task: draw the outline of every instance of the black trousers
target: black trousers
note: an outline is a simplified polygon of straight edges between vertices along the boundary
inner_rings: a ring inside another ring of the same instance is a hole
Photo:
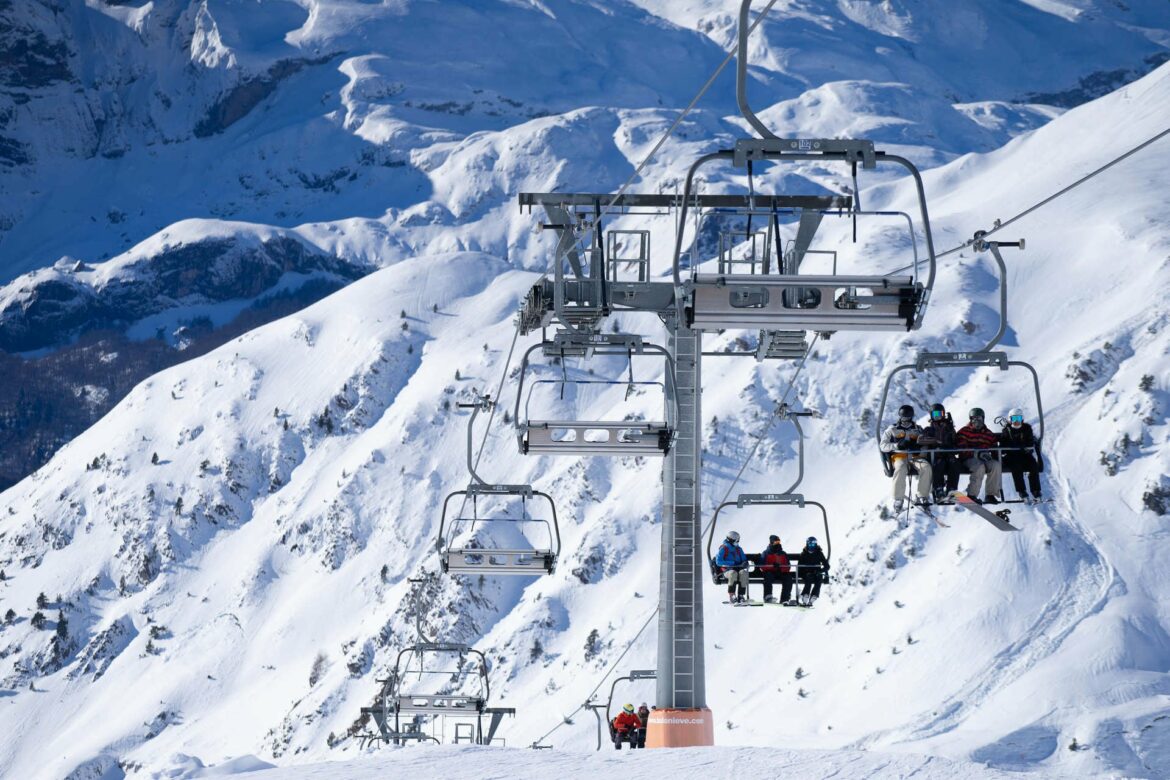
[[[801,596],[819,597],[822,577],[822,573],[818,570],[807,573],[801,573],[800,578],[803,585],[801,592]]]
[[[775,572],[763,570],[764,584],[764,598],[766,599],[772,596],[773,592],[773,585],[778,582],[782,585],[780,601],[790,601],[794,577],[791,572]]]
[[[957,454],[943,453],[934,455],[932,460],[933,470],[933,488],[937,490],[944,487],[948,493],[957,490],[961,472],[961,462]]]
[[[1033,454],[1029,452],[1004,452],[1004,470],[1011,472],[1014,487],[1018,496],[1023,497],[1029,494],[1025,489],[1025,471],[1027,474],[1027,482],[1032,496],[1041,496],[1041,487],[1037,463]]]

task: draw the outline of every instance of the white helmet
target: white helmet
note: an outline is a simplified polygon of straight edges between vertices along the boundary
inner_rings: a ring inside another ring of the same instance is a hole
[[[1009,410],[1008,415],[1009,424],[1013,427],[1019,427],[1023,424],[1024,415],[1023,410],[1017,407],[1015,407]]]
[[[728,533],[726,539],[734,543],[738,543],[740,540],[740,535],[737,531],[732,531]]]

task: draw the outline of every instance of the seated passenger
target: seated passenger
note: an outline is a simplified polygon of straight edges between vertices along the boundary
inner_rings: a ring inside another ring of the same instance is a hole
[[[803,584],[798,603],[802,606],[812,606],[819,596],[820,589],[822,582],[826,580],[830,568],[828,562],[815,537],[809,537],[804,548],[799,555],[798,562],[799,579]]]
[[[931,461],[933,476],[934,499],[936,503],[948,500],[951,493],[956,491],[961,471],[961,462],[956,449],[956,433],[951,416],[940,403],[935,403],[930,410],[931,420],[923,429],[919,442],[923,448],[931,450]]]
[[[773,595],[773,585],[778,582],[782,585],[780,601],[785,603],[790,600],[793,581],[792,571],[789,558],[782,546],[780,538],[772,534],[769,539],[769,546],[761,553],[759,569],[763,573],[764,583],[764,601],[770,603],[776,603],[776,599]]]
[[[637,715],[641,723],[638,733],[638,748],[645,748],[646,736],[650,714],[650,709],[645,701],[639,707],[637,711]]]
[[[1019,408],[1014,408],[1009,411],[1007,424],[999,434],[999,443],[1006,448],[1013,448],[1004,452],[1002,468],[1011,472],[1015,489],[1020,498],[1030,504],[1042,501],[1039,467],[1034,454],[1035,439],[1032,427],[1024,421],[1023,411]],[[1027,472],[1027,482],[1032,494],[1025,489],[1024,472]]]
[[[883,434],[880,444],[881,452],[891,453],[891,460],[894,465],[893,482],[894,512],[902,511],[906,490],[906,483],[910,474],[917,473],[919,477],[917,489],[918,496],[915,503],[921,505],[927,505],[933,477],[931,465],[918,451],[922,430],[914,421],[914,411],[911,405],[902,405],[899,410],[898,422],[888,427]]]
[[[638,746],[638,732],[643,725],[636,714],[632,703],[628,703],[623,706],[622,712],[613,719],[613,740],[615,749],[620,750],[622,741],[628,741],[633,749]]]
[[[1001,480],[1001,465],[995,449],[999,443],[999,438],[986,427],[984,411],[976,406],[969,412],[969,424],[960,429],[956,436],[956,442],[959,447],[964,449],[961,456],[971,473],[966,492],[968,497],[979,502],[978,493],[986,477],[984,503],[995,504],[1000,502]]]
[[[734,531],[730,531],[717,554],[715,563],[727,577],[728,585],[728,604],[745,603],[749,580],[748,562],[745,554],[739,544],[740,535]],[[735,593],[738,586],[738,597]]]

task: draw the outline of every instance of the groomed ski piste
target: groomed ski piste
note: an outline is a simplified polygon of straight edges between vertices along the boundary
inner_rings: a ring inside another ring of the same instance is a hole
[[[1164,577],[1170,393],[1170,205],[1163,190],[1170,173],[1164,148],[1152,147],[1026,218],[1002,237],[1027,237],[1027,251],[1009,255],[1009,331],[1002,346],[1039,370],[1047,413],[1045,490],[1054,503],[1012,509],[1021,534],[1003,534],[958,509],[939,511],[949,529],[919,515],[889,517],[889,482],[880,470],[872,420],[886,372],[923,349],[958,351],[981,346],[995,329],[996,278],[986,257],[966,251],[944,258],[924,328],[906,336],[842,334],[817,342],[789,400],[821,414],[809,423],[803,493],[830,507],[834,576],[814,610],[734,610],[718,603],[726,590],[706,582],[707,684],[719,748],[593,754],[596,722],[579,705],[613,673],[653,666],[657,593],[660,486],[657,462],[525,458],[508,426],[493,428],[480,467],[491,479],[531,483],[557,497],[564,551],[555,576],[468,581],[437,575],[434,547],[442,498],[465,483],[466,413],[454,405],[495,387],[508,352],[517,302],[544,269],[485,251],[429,251],[394,262],[320,303],[152,378],[35,474],[0,497],[3,602],[20,614],[0,632],[0,765],[13,777],[191,777],[246,773],[254,777],[535,777],[601,774],[982,777],[1027,776],[1165,776],[1170,768],[1170,582]],[[1040,200],[1170,125],[1170,65],[1063,114],[990,152],[960,155],[924,173],[936,243],[945,249]],[[358,749],[355,722],[399,648],[414,637],[410,578],[422,574],[428,632],[472,644],[491,658],[492,702],[518,708],[501,729],[506,749],[460,746]],[[705,506],[723,497],[791,374],[791,365],[708,362],[704,396]],[[585,109],[574,118],[606,140],[588,160],[591,143],[544,118],[467,140],[496,154],[550,126],[580,170],[538,157],[507,189],[615,188],[652,142],[615,141],[612,123]],[[944,401],[957,417],[976,404],[995,414],[1029,404],[1027,383],[982,369],[903,379],[893,403]],[[795,444],[786,427],[775,425],[735,491],[767,493],[792,482]],[[718,146],[719,123],[710,117],[660,152],[653,180],[678,176],[695,154]],[[818,523],[788,516],[769,528],[737,526],[750,553],[778,532],[791,551]],[[910,208],[913,189],[893,179],[862,193],[869,208]],[[498,183],[463,168],[442,179],[474,202]],[[861,234],[876,269],[897,265],[904,255],[875,234]],[[58,608],[68,613],[70,638],[59,662],[50,639]],[[39,593],[47,593],[49,630],[33,630],[28,619]],[[594,411],[621,405],[623,386],[595,398]],[[653,682],[617,694],[653,702]],[[794,115],[787,107],[760,113],[776,123]],[[507,223],[506,233],[532,230],[528,218]]]

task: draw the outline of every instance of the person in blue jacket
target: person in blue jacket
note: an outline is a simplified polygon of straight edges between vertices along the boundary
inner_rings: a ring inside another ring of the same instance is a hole
[[[728,583],[728,603],[745,603],[749,579],[748,564],[746,556],[739,544],[740,536],[738,532],[731,531],[719,549],[715,562],[726,576]],[[738,587],[738,595],[735,594]]]

